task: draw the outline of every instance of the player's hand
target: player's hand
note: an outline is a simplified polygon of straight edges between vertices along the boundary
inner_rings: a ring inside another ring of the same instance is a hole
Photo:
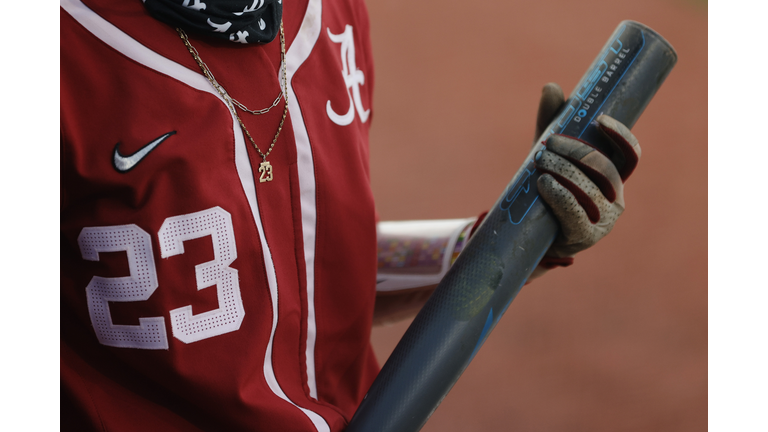
[[[583,141],[561,135],[552,135],[547,139],[546,148],[535,156],[535,167],[543,173],[537,183],[540,196],[552,210],[560,224],[560,233],[552,246],[546,253],[542,264],[550,268],[559,265],[569,265],[575,254],[592,246],[610,232],[625,207],[623,184],[637,166],[641,153],[640,144],[627,127],[609,116],[603,115],[596,119],[598,128],[607,136],[613,147],[610,158]],[[562,90],[555,84],[547,84],[543,91],[537,121],[537,135],[541,133],[558,111],[564,101]]]

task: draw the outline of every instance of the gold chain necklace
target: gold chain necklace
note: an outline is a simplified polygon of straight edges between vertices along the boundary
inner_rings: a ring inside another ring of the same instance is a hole
[[[273,181],[273,169],[271,165],[267,160],[267,156],[271,153],[280,134],[287,114],[288,106],[288,97],[285,54],[285,43],[283,25],[281,20],[280,32],[283,91],[277,96],[272,105],[267,108],[256,110],[249,109],[244,105],[230,96],[223,87],[219,84],[206,64],[200,57],[198,52],[191,44],[185,32],[179,28],[175,28],[190,53],[197,63],[208,80],[221,96],[238,121],[241,127],[263,160],[258,170],[260,174],[259,183]],[[267,113],[271,108],[275,107],[284,95],[285,101],[285,105],[282,117],[276,133],[266,154],[261,151],[244,124],[237,112],[235,106],[254,115],[259,115]]]

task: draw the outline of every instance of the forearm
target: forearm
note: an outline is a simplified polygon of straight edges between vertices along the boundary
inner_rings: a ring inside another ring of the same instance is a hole
[[[388,324],[414,317],[426,302],[438,284],[466,245],[473,231],[482,219],[484,214],[477,218],[437,220],[380,222],[377,226],[378,258],[377,285],[377,294],[374,313],[374,325]],[[571,265],[573,258],[559,258],[545,257],[529,276],[528,281],[541,277],[552,268]]]
[[[391,323],[413,317],[419,311],[465,246],[477,218],[461,219],[382,222],[377,225],[378,250],[377,295],[374,316],[374,325]]]

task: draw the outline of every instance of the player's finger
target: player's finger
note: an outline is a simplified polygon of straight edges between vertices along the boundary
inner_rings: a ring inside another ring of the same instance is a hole
[[[603,133],[607,136],[618,151],[614,161],[623,182],[625,182],[635,169],[639,161],[641,154],[641,148],[639,142],[626,126],[607,115],[602,115],[597,118],[597,122]]]
[[[542,172],[548,174],[571,193],[584,210],[590,221],[594,224],[600,220],[601,214],[600,208],[610,204],[596,185],[583,173],[574,165],[564,158],[546,149],[536,154],[535,163],[536,168]]]
[[[570,162],[578,168],[597,185],[607,200],[611,203],[618,200],[623,204],[623,183],[619,173],[610,159],[590,145],[574,138],[562,135],[553,135],[548,138],[546,146],[547,150],[556,153]]]
[[[576,253],[577,249],[572,251],[567,246],[574,245],[579,245],[583,242],[589,242],[590,233],[594,224],[577,196],[569,189],[564,186],[551,174],[542,174],[537,181],[537,185],[540,195],[550,208],[559,222],[561,233],[557,239],[565,244],[559,245],[563,256],[569,256],[571,252]]]
[[[555,83],[548,83],[543,87],[538,108],[534,141],[534,145],[546,128],[551,122],[562,106],[565,101],[564,95],[560,86]]]

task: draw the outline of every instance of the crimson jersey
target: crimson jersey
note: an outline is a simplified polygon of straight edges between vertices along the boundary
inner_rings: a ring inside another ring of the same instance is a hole
[[[61,349],[62,428],[119,431],[170,430],[342,431],[378,370],[369,339],[375,293],[376,253],[375,214],[369,183],[368,148],[373,73],[367,13],[362,0],[287,0],[284,5],[289,114],[269,159],[274,180],[261,183],[260,157],[221,98],[201,72],[174,29],[149,17],[140,1],[61,0]],[[280,41],[256,46],[189,37],[225,91],[252,109],[268,106],[280,91]],[[280,122],[282,104],[263,116],[240,115],[257,145],[266,153]]]

